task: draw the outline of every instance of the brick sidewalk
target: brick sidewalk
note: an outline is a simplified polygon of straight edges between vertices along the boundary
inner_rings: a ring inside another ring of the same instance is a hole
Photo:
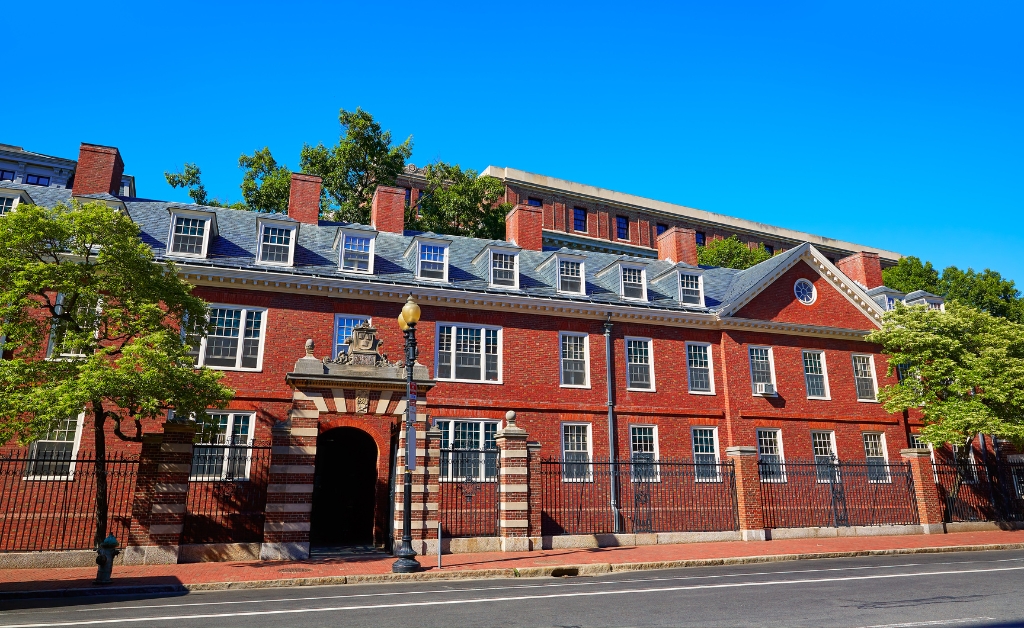
[[[419,556],[427,577],[489,577],[514,575],[512,569],[525,570],[526,575],[549,573],[551,567],[592,565],[623,569],[669,567],[666,562],[742,559],[758,560],[810,558],[823,554],[851,554],[867,552],[907,551],[948,548],[979,548],[986,546],[1019,544],[1024,549],[1024,530],[951,533],[952,534],[780,540],[765,542],[725,542],[590,549],[547,550],[521,553],[485,553],[444,555],[441,573],[436,568],[436,556]],[[240,588],[340,583],[373,580],[390,573],[393,556],[359,556],[304,561],[211,563],[114,567],[115,587],[144,587],[168,589],[234,588],[220,583],[231,583]],[[94,568],[12,569],[0,571],[0,593],[9,598],[19,592],[64,591],[71,592],[99,588],[91,584],[96,572]]]

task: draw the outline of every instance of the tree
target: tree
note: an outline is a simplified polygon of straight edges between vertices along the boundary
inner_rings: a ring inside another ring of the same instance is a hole
[[[0,336],[5,336],[10,359],[0,360],[0,443],[15,439],[24,444],[40,437],[68,418],[85,411],[92,420],[96,465],[95,542],[105,538],[107,523],[106,427],[111,424],[113,433],[122,440],[141,441],[144,421],[158,418],[170,407],[180,416],[205,417],[206,408],[225,406],[233,392],[220,384],[220,373],[196,367],[180,331],[185,320],[206,321],[206,304],[177,273],[173,264],[156,264],[151,249],[140,239],[138,226],[126,214],[99,203],[74,203],[50,208],[24,205],[0,219],[0,304]],[[206,332],[199,325],[188,341],[192,344]],[[123,422],[134,423],[134,435],[121,431]]]
[[[885,286],[906,293],[922,290],[935,294],[939,294],[941,289],[939,285],[939,273],[930,262],[922,262],[919,258],[912,256],[900,258],[896,265],[883,270],[883,281]]]
[[[241,185],[241,190],[248,209],[259,212],[274,212],[287,213],[290,193],[291,172],[286,166],[277,164],[267,146],[255,152],[250,156],[244,154],[239,157],[239,167],[246,169]]]
[[[947,304],[945,312],[919,306],[909,307],[897,302],[896,308],[884,315],[882,328],[869,334],[865,340],[880,344],[889,358],[889,374],[902,368],[901,382],[880,389],[879,398],[888,412],[921,411],[925,425],[921,433],[925,441],[935,444],[953,443],[959,445],[964,464],[974,437],[980,433],[997,435],[1019,443],[1024,442],[1024,326],[953,301]]]
[[[756,248],[751,248],[739,241],[734,234],[728,238],[713,240],[706,245],[698,248],[698,264],[702,265],[740,269],[745,269],[767,260],[773,256],[766,249],[763,243],[759,243]]]
[[[344,132],[337,145],[327,148],[321,143],[316,146],[304,145],[301,152],[300,166],[303,173],[319,176],[323,181],[321,200],[321,215],[333,215],[335,219],[368,224],[372,198],[377,185],[394,185],[412,153],[412,135],[398,146],[392,146],[391,131],[383,131],[370,113],[358,108],[353,112],[340,109],[339,120]]]
[[[883,270],[883,278],[885,285],[905,293],[922,290],[941,296],[950,301],[955,301],[1016,322],[1024,322],[1024,301],[1012,280],[1004,279],[999,272],[987,269],[979,273],[970,268],[964,271],[955,266],[949,266],[940,273],[928,262],[922,262],[919,258],[911,256],[900,259],[897,265]]]
[[[185,163],[183,170],[176,173],[165,172],[164,176],[171,188],[189,188],[188,193],[195,204],[217,207],[229,207],[233,209],[247,209],[245,205],[240,202],[232,203],[214,198],[209,198],[201,179],[201,170],[195,163]]]
[[[466,169],[439,161],[425,167],[426,188],[424,196],[407,214],[407,225],[412,229],[469,237],[500,239],[505,239],[505,216],[512,207],[510,203],[501,203],[505,190],[503,182],[493,177],[479,177],[475,170]]]

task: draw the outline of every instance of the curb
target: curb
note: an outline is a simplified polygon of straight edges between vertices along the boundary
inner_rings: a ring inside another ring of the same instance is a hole
[[[145,594],[183,594],[202,591],[239,590],[331,585],[452,580],[592,576],[615,573],[682,568],[783,562],[788,561],[859,557],[1024,549],[1024,543],[996,544],[846,551],[680,560],[633,563],[595,563],[571,565],[484,569],[474,570],[432,571],[409,574],[374,574],[228,582],[220,582],[167,585],[138,585],[86,588],[73,588],[30,591],[0,591],[0,601],[51,598]]]

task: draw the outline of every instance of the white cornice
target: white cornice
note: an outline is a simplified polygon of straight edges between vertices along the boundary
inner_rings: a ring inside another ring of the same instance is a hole
[[[846,338],[853,340],[862,340],[870,332],[866,330],[861,330],[769,321],[732,317],[721,318],[721,325],[723,329],[749,331],[763,331],[790,335]]]

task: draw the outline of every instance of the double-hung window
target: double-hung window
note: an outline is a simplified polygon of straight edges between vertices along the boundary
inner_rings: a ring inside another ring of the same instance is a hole
[[[340,257],[340,266],[342,271],[360,273],[371,273],[373,268],[373,258],[375,237],[371,234],[343,231],[342,236],[342,241]]]
[[[867,466],[867,474],[870,482],[890,482],[888,467],[884,434],[875,432],[866,432],[862,434]]]
[[[560,334],[560,385],[566,387],[589,387],[589,349],[588,334],[564,332]]]
[[[498,460],[499,452],[496,445],[495,436],[499,425],[497,421],[470,419],[437,419],[434,424],[441,431],[441,481],[487,480],[496,481],[498,473]]]
[[[260,221],[260,230],[258,260],[260,264],[288,266],[292,265],[297,227],[276,222]]]
[[[706,233],[701,231],[695,231],[695,242],[697,246],[706,246]]]
[[[56,296],[55,309],[58,316],[53,319],[47,353],[47,358],[60,359],[83,358],[96,346],[101,304],[99,300],[82,303],[83,297],[76,297],[75,304],[63,292]],[[65,317],[70,317],[70,321]]]
[[[680,281],[680,302],[685,305],[703,306],[702,289],[702,280],[700,275],[685,273],[680,273],[679,277]]]
[[[834,431],[811,431],[812,447],[816,469],[817,481],[824,483],[839,481]]]
[[[658,450],[657,427],[652,425],[630,425],[631,466],[631,477],[634,482],[648,482],[659,481],[659,471],[657,463],[658,457]]]
[[[491,253],[491,285],[496,286],[518,288],[518,255],[508,252],[501,252],[495,251]]]
[[[220,369],[259,370],[261,366],[266,323],[266,310],[262,308],[240,307],[221,305],[210,306],[207,322],[207,334],[197,346],[193,347],[192,355],[196,357],[197,365]]]
[[[588,229],[587,222],[588,213],[586,208],[575,207],[573,210],[573,231],[580,233],[586,233]]]
[[[824,351],[818,351],[806,350],[802,352],[802,356],[805,378],[806,391],[808,399],[829,399]]]
[[[205,212],[192,212],[181,214],[172,214],[171,221],[171,229],[168,250],[168,254],[176,256],[193,257],[206,257],[212,226],[212,218]]]
[[[630,235],[629,220],[626,216],[616,216],[616,239],[621,240],[629,240]]]
[[[751,346],[749,350],[749,357],[752,387],[754,395],[772,395],[776,394],[772,351],[770,347]]]
[[[573,482],[592,481],[591,461],[591,423],[563,423],[562,428],[562,439],[563,481]]]
[[[16,199],[13,197],[4,196],[0,196],[0,216],[3,216],[13,211],[15,204]]]
[[[583,294],[584,281],[583,270],[583,262],[570,260],[558,260],[558,292],[574,294]]]
[[[348,352],[348,346],[345,341],[352,336],[353,330],[356,326],[370,323],[370,317],[339,314],[335,316],[334,355],[335,360],[340,355]]]
[[[757,434],[760,476],[761,482],[786,482],[784,463],[784,458],[781,435],[781,431],[777,429],[757,429]]]
[[[447,245],[442,244],[426,243],[420,243],[418,254],[418,269],[417,276],[421,279],[443,281],[447,281],[447,261],[448,249]]]
[[[645,271],[643,267],[621,266],[620,270],[621,292],[622,298],[634,300],[646,300],[646,292]]]
[[[78,445],[80,440],[84,413],[59,420],[47,433],[31,444],[26,472],[26,479],[72,479],[73,475]]]
[[[625,338],[627,363],[627,390],[655,391],[655,387],[652,348],[652,340],[648,338]]]
[[[686,347],[688,382],[689,392],[699,394],[714,394],[714,384],[712,374],[711,345],[707,343],[686,342]]]
[[[209,410],[205,421],[200,423],[193,448],[191,479],[199,481],[234,480],[248,480],[250,475],[252,430],[255,422],[253,413],[238,413],[226,411]]]
[[[31,185],[48,186],[50,183],[50,177],[32,174],[27,174],[25,177],[25,183]]]
[[[452,324],[439,324],[436,369],[437,379],[472,382],[501,382],[501,328],[493,327]]]
[[[693,445],[693,451],[695,466],[695,481],[720,481],[717,435],[717,427],[695,427],[691,430]]]
[[[873,356],[867,355],[854,354],[852,357],[854,376],[856,385],[857,397],[858,401],[876,401],[876,386]]]

